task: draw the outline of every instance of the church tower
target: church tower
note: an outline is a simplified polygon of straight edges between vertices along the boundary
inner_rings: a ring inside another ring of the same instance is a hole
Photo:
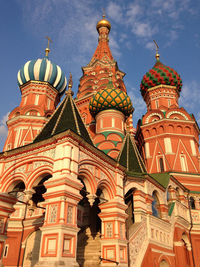
[[[50,61],[47,54],[50,52],[49,45],[49,38],[48,41],[48,46],[45,51],[47,53],[43,59],[31,60],[25,63],[25,64],[19,71],[17,77],[19,86],[21,93],[21,104],[10,113],[7,123],[8,129],[8,135],[4,147],[4,151],[13,149],[31,143],[52,114],[60,100],[60,98],[66,87],[67,81],[65,76],[60,67]]]
[[[139,122],[137,132],[137,138],[145,160],[147,169],[149,173],[171,172],[194,173],[198,173],[199,169],[199,162],[198,158],[199,154],[198,150],[199,144],[199,128],[193,114],[188,114],[186,110],[182,107],[179,107],[178,100],[181,92],[182,82],[179,74],[173,69],[161,63],[159,55],[157,50],[156,57],[156,62],[153,68],[146,73],[143,78],[141,84],[141,93],[147,106],[147,111],[146,113]]]
[[[124,84],[123,78],[126,74],[119,69],[117,63],[114,59],[111,52],[109,45],[109,33],[111,29],[111,25],[109,21],[104,17],[97,23],[96,28],[99,35],[97,48],[91,60],[87,66],[82,68],[83,74],[81,78],[76,99],[76,103],[87,127],[92,137],[96,136],[95,135],[95,121],[94,117],[90,114],[89,109],[89,103],[91,98],[100,90],[105,88],[110,81],[112,82],[114,87],[117,88],[126,93],[126,88]]]

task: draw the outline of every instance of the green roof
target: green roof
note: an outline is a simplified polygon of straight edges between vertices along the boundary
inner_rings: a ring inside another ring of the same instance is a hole
[[[45,140],[57,134],[64,132],[69,129],[81,137],[90,144],[93,145],[92,139],[91,138],[87,130],[83,121],[82,120],[78,110],[70,92],[69,91],[60,105],[56,110],[50,119],[46,124],[42,130],[36,137],[33,143]]]
[[[152,173],[148,175],[150,176],[159,183],[165,188],[167,188],[168,184],[169,184],[170,174],[168,173]]]
[[[141,173],[146,173],[146,169],[144,163],[136,145],[135,142],[134,138],[128,133],[125,138],[124,141],[121,151],[118,157],[118,162],[122,165],[127,168],[127,173],[131,174],[136,173],[143,174]]]

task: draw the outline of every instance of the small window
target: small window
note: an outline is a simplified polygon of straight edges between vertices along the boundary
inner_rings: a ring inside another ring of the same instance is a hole
[[[190,197],[189,201],[191,209],[195,209],[195,201],[193,197]]]
[[[172,106],[171,105],[171,101],[172,100],[168,99],[168,107]]]

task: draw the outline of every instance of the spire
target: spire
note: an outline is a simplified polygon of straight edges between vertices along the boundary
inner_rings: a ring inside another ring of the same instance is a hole
[[[126,167],[127,171],[128,172],[142,174],[146,173],[146,168],[142,158],[135,143],[135,142],[134,138],[129,134],[131,133],[127,133],[125,139],[124,137],[124,142],[120,153],[118,157],[118,162],[125,167]]]
[[[159,47],[156,41],[154,40],[152,41],[155,43],[156,49],[156,53],[155,57],[157,61],[160,61],[159,48]]]
[[[69,95],[69,93],[72,97],[74,94],[74,92],[72,90],[73,83],[71,71],[70,74],[68,84],[68,90],[66,91],[66,95]]]
[[[110,22],[106,19],[105,18],[105,14],[103,14],[103,16],[101,20],[97,23],[96,27],[99,34],[98,43],[98,45],[94,54],[89,64],[87,65],[91,66],[96,60],[106,61],[106,63],[111,62],[109,63],[113,63],[114,61],[112,54],[109,47],[109,34],[111,27],[111,26]]]
[[[45,125],[44,127],[35,139],[33,143],[45,140],[57,134],[70,130],[76,134],[80,136],[87,142],[92,145],[94,145],[93,144],[92,140],[86,128],[74,101],[72,97],[72,92],[70,87],[68,87],[68,92],[60,105],[56,110],[50,119]]]
[[[47,36],[45,37],[48,41],[47,46],[45,50],[45,57],[48,57],[48,55],[50,51],[49,45],[50,43],[51,42],[52,44],[52,40],[50,39],[51,38]]]

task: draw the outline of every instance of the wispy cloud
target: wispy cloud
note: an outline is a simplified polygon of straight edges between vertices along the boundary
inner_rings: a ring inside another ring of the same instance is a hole
[[[7,113],[1,118],[0,123],[0,142],[1,146],[3,145],[7,136],[7,127],[6,122],[8,119],[9,112]]]

